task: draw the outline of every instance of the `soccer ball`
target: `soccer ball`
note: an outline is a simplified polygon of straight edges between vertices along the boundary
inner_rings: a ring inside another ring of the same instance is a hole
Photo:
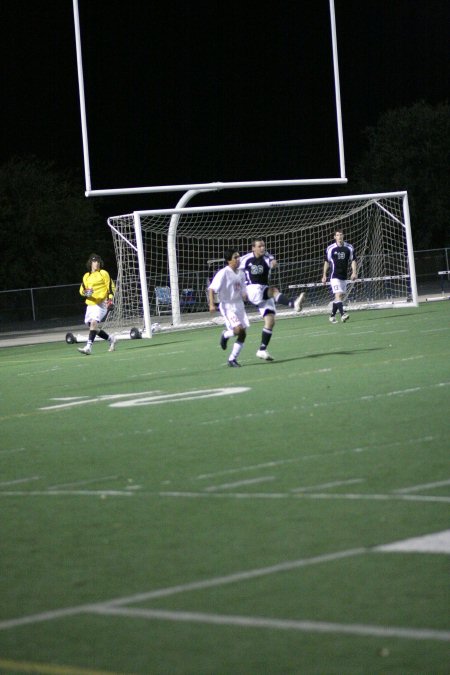
[[[132,327],[130,331],[130,339],[138,339],[142,338],[142,336],[141,331],[137,328]]]
[[[158,323],[152,323],[151,328],[152,335],[154,333],[160,332],[161,330],[161,325]]]

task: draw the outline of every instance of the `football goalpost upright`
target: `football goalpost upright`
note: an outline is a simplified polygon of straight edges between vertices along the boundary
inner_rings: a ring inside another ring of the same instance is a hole
[[[264,238],[267,248],[279,261],[272,281],[284,292],[295,296],[302,290],[307,291],[303,313],[326,313],[331,299],[329,285],[321,282],[325,249],[333,239],[336,229],[343,230],[345,237],[355,248],[358,268],[358,280],[350,284],[345,303],[353,309],[367,309],[384,307],[418,306],[418,300],[407,192],[393,192],[328,198],[138,211],[109,218],[108,223],[113,237],[118,271],[115,309],[108,319],[109,330],[128,332],[132,329],[147,337],[152,335],[152,321],[160,323],[164,328],[178,329],[211,324],[212,319],[208,311],[207,287],[212,277],[224,264],[224,249],[233,245],[243,254],[250,251],[253,238]],[[286,310],[281,315],[289,316],[293,313]]]

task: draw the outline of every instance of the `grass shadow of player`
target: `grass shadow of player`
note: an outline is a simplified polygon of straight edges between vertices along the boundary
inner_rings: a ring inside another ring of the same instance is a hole
[[[384,351],[385,347],[373,347],[369,348],[346,350],[337,350],[306,354],[288,358],[280,358],[276,359],[272,362],[265,362],[268,363],[277,364],[286,363],[308,359],[317,359],[325,357],[342,356],[357,356],[357,355],[374,351]],[[258,365],[255,363],[245,365]],[[256,362],[261,364],[261,361]]]

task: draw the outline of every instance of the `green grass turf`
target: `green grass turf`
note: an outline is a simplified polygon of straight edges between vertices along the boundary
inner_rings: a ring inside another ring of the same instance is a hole
[[[431,553],[388,553],[375,550],[378,545],[448,530],[449,483],[449,303],[422,304],[418,309],[354,312],[347,324],[330,325],[323,316],[278,320],[270,348],[273,364],[255,359],[262,324],[251,324],[239,369],[226,368],[226,354],[218,347],[220,328],[158,334],[151,340],[119,341],[116,353],[107,353],[107,344],[99,340],[88,358],[66,343],[0,349],[0,501],[1,505],[0,672],[97,672],[148,674],[275,674],[448,673],[448,627],[448,555]],[[39,622],[33,615],[85,606],[83,610]],[[114,613],[103,603],[124,598]],[[29,623],[8,624],[8,620],[31,617]],[[438,632],[423,640],[425,630]]]

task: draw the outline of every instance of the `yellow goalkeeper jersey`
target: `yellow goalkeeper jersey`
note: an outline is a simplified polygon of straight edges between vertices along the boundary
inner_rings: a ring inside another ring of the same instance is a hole
[[[115,292],[115,285],[109,274],[106,270],[102,269],[94,272],[87,272],[84,276],[78,292],[84,297],[84,291],[89,288],[93,288],[93,294],[85,300],[87,305],[96,305],[107,299],[112,299]]]

